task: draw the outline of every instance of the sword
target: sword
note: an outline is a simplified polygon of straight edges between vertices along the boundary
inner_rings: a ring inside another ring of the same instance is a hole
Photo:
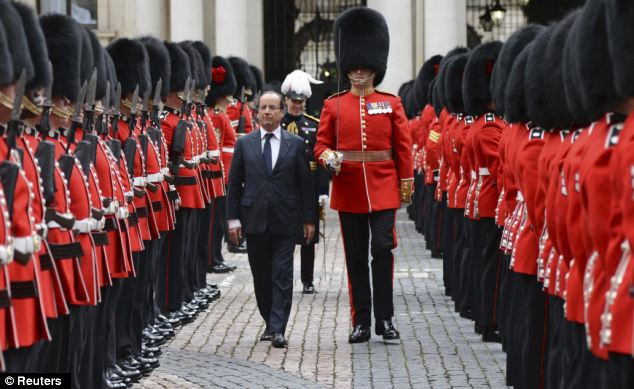
[[[134,90],[131,102],[130,113],[129,134],[129,138],[133,138],[133,132],[136,121],[137,107],[139,96],[139,86],[137,85]]]
[[[97,130],[97,134],[101,135],[107,133],[108,117],[111,111],[110,102],[110,83],[108,79],[106,82],[106,87],[105,96],[102,100],[103,111],[99,118],[97,122],[98,126],[96,129]]]
[[[97,70],[95,69],[92,74],[91,78],[89,82],[87,91],[86,100],[84,106],[84,117],[82,129],[86,132],[92,132],[93,130],[94,124],[93,120],[94,116],[94,108],[96,97]]]
[[[161,100],[162,82],[162,78],[159,78],[156,85],[154,96],[152,104],[152,110],[150,114],[150,119],[153,126],[158,127],[160,126],[158,112],[160,108]]]
[[[82,126],[81,114],[81,110],[84,100],[86,96],[87,88],[87,84],[88,83],[84,82],[79,92],[77,100],[75,104],[75,108],[72,116],[70,129],[68,130],[67,137],[68,143],[66,149],[66,153],[68,153],[71,145],[75,140],[75,134],[76,130]]]
[[[45,95],[44,100],[42,106],[42,116],[40,120],[40,131],[43,136],[47,134],[50,130],[50,111],[53,105],[52,102],[52,87],[53,81],[51,77],[51,81],[46,85],[45,90]],[[52,76],[53,72],[52,63],[49,60],[47,64],[50,73]]]
[[[9,122],[7,124],[7,141],[9,148],[7,156],[7,159],[10,159],[11,150],[16,148],[16,138],[21,129],[22,122],[20,119],[22,109],[22,105],[26,84],[26,71],[23,69],[16,85],[14,100]]]
[[[191,80],[191,77],[188,77],[185,84],[184,95],[183,101],[181,109],[181,118],[182,118],[187,108],[188,102],[189,97],[188,97]]]
[[[149,103],[150,91],[148,90],[144,95],[142,99],[141,120],[141,128],[143,133],[145,130],[147,121],[149,116],[148,111],[149,107]]]
[[[121,85],[119,82],[115,91],[115,103],[112,112],[113,117],[111,126],[112,128],[113,134],[118,132],[118,121],[120,117],[120,113],[121,93]]]

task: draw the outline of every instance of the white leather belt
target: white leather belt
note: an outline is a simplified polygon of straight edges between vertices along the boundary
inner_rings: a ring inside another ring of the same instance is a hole
[[[216,149],[217,150],[210,150],[206,152],[207,157],[210,158],[218,158],[220,155],[220,150]]]
[[[521,191],[518,191],[517,194],[516,198],[518,202],[519,201],[524,202],[524,197]]]
[[[21,252],[19,253],[29,254],[35,252],[36,248],[36,243],[31,235],[26,237],[14,237],[13,244],[14,250]]]
[[[107,215],[114,215],[117,211],[119,207],[119,202],[116,200],[115,200],[111,202],[108,207],[104,208],[104,214]]]
[[[490,174],[489,169],[487,167],[479,168],[479,175],[482,176],[489,176]]]
[[[471,170],[471,179],[473,180],[477,179],[477,176],[475,171],[473,170]]]
[[[132,181],[133,186],[138,187],[145,187],[146,185],[146,181],[145,177],[134,177]]]
[[[0,263],[4,264],[8,264],[9,263],[13,260],[13,246],[9,245],[0,245]]]
[[[221,152],[232,153],[234,152],[234,148],[232,147],[223,147]]]
[[[127,219],[129,215],[129,211],[127,207],[128,206],[126,206],[118,208],[116,217],[118,218],[116,219]]]
[[[152,174],[148,174],[146,177],[146,182],[151,183],[159,183],[163,181],[164,181],[164,177],[163,173],[156,173]]]
[[[184,162],[188,163],[189,164],[193,164],[197,166],[198,165],[198,161],[194,158],[197,158],[195,157],[191,160],[185,160]],[[183,164],[179,164],[179,167],[187,167]]]

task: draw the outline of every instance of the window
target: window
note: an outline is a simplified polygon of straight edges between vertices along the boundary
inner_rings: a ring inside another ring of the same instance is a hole
[[[97,6],[98,0],[38,0],[37,5],[39,14],[55,13],[59,13],[72,16],[75,20],[81,24],[95,28],[97,27]]]

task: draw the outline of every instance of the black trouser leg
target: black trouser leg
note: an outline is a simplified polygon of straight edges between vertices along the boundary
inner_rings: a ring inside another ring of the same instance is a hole
[[[271,295],[271,313],[269,321],[270,329],[271,333],[280,333],[284,334],[290,314],[292,303],[293,273],[293,256],[296,240],[295,236],[285,236],[269,235],[269,243],[271,247],[272,262],[271,267],[272,286]]]
[[[106,286],[101,289],[102,302],[97,307],[95,334],[95,350],[93,356],[94,360],[93,367],[93,383],[92,387],[98,388],[103,387],[104,382],[104,378],[103,374],[106,367],[105,363],[106,357],[106,351],[108,332],[108,314],[113,304],[113,286]]]
[[[500,270],[502,266],[502,254],[499,248],[501,237],[501,232],[493,218],[481,218],[480,225],[484,242],[482,254],[482,272],[480,288],[481,292],[480,309],[480,324],[486,329],[492,329],[497,327],[496,312],[497,298],[499,294],[500,284]]]
[[[198,232],[200,225],[201,217],[199,209],[193,209],[191,217],[189,227],[190,232],[187,236],[185,248],[185,256],[186,264],[184,281],[185,283],[183,303],[188,303],[193,299],[194,285],[194,280],[196,279],[197,257]]]
[[[394,259],[392,251],[396,247],[395,230],[395,209],[369,213],[371,237],[370,243],[372,258],[372,277],[374,313],[375,320],[386,320],[390,319],[394,316],[393,299],[393,285]]]
[[[443,197],[443,200],[439,201],[433,200],[432,213],[432,223],[431,232],[432,248],[431,246],[432,253],[432,257],[440,257],[442,254],[443,229],[444,215],[446,208],[446,201]]]
[[[143,329],[154,322],[154,297],[155,293],[154,288],[157,270],[159,253],[157,249],[161,242],[160,243],[160,238],[148,242],[149,244],[145,246],[148,253],[147,273],[144,285],[144,289],[142,312],[143,320],[142,325]]]
[[[509,311],[508,305],[510,304],[509,293],[510,295],[509,277],[510,269],[509,271],[510,259],[510,255],[505,254],[500,250],[501,257],[500,278],[500,289],[498,295],[498,302],[496,305],[496,319],[499,332],[503,338],[507,337],[508,332],[507,327]]]
[[[548,389],[563,389],[563,372],[562,368],[563,352],[563,338],[562,323],[564,319],[563,302],[558,296],[548,296],[549,301],[548,312],[549,310],[548,325],[548,348],[546,374],[546,383],[545,387]]]
[[[105,356],[104,365],[106,368],[115,365],[117,358],[117,332],[116,334],[118,308],[121,295],[124,289],[125,279],[113,279],[113,285],[109,291],[108,296],[111,301],[107,309],[106,315],[107,317],[107,327],[104,335],[106,340],[105,347]]]
[[[269,329],[269,322],[271,314],[272,280],[271,274],[272,274],[271,248],[268,242],[268,238],[267,234],[248,234],[247,240],[248,259],[254,282],[254,291],[259,312]]]
[[[470,290],[473,297],[471,306],[475,322],[478,327],[481,326],[481,306],[482,293],[481,288],[483,269],[483,252],[484,244],[483,240],[484,238],[480,220],[473,220],[470,225],[471,227],[471,246],[469,252],[472,265],[471,270]]]
[[[80,367],[83,350],[85,333],[84,317],[85,317],[85,306],[71,306],[70,340],[70,362],[71,384],[72,388],[81,388],[80,383]]]
[[[147,250],[151,244],[150,240],[144,242],[146,249],[139,256],[137,270],[137,277],[133,283],[133,288],[132,310],[130,314],[129,327],[130,341],[131,351],[133,355],[140,355],[141,351],[142,337],[142,333],[144,326],[144,311],[146,290],[148,282],[148,265],[151,260],[151,250]]]
[[[61,342],[64,338],[63,330],[63,326],[62,326],[64,318],[68,318],[68,315],[63,315],[56,318],[51,318],[47,319],[47,323],[51,337],[51,341],[42,342],[40,350],[38,351],[39,357],[39,372],[52,373],[56,373],[61,372],[60,367],[62,360],[61,351],[62,353]]]
[[[508,301],[507,324],[506,328],[507,336],[507,385],[512,386],[518,381],[518,370],[522,368],[519,364],[521,360],[520,353],[520,323],[525,320],[523,312],[521,308],[521,304],[523,297],[523,287],[521,281],[521,275],[509,270],[508,277]]]
[[[443,225],[442,246],[443,256],[443,282],[446,295],[450,295],[452,287],[453,259],[453,251],[456,241],[454,233],[454,215],[457,209],[447,208],[446,209],[443,216]],[[445,192],[444,197],[447,196]]]
[[[212,261],[212,228],[214,204],[214,199],[211,204],[206,205],[205,209],[201,211],[201,215],[200,228],[198,233],[197,252],[197,260],[196,277],[195,290],[198,290],[206,286],[206,275],[207,267]]]
[[[96,349],[97,327],[97,316],[99,308],[98,306],[86,306],[84,318],[85,336],[80,365],[80,387],[83,388],[91,387],[94,382],[94,376],[102,374],[100,369],[95,369],[95,359],[94,355],[98,350]]]
[[[423,206],[421,210],[422,214],[420,216],[423,222],[423,226],[424,234],[426,242],[426,250],[433,250],[432,237],[433,213],[435,204],[434,195],[436,187],[436,184],[432,184],[430,185],[425,185],[425,194],[423,200]]]
[[[176,213],[176,226],[175,230],[171,231],[168,238],[167,250],[164,251],[164,255],[167,255],[166,281],[167,285],[166,290],[166,303],[165,310],[172,311],[180,310],[184,299],[185,275],[186,266],[185,247],[188,241],[189,225],[192,209],[186,208],[180,208]]]
[[[613,389],[625,389],[634,387],[634,360],[631,355],[622,354],[610,352],[609,355],[609,359],[607,363],[606,372],[607,379],[603,387]]]
[[[522,307],[520,315],[518,316],[520,329],[520,364],[521,368],[518,369],[518,379],[516,383],[516,388],[539,388],[543,384],[545,339],[545,311],[547,307],[544,293],[540,284],[534,275],[519,274],[523,290]]]
[[[351,315],[353,327],[358,324],[369,327],[371,324],[371,295],[369,275],[368,256],[369,229],[368,214],[356,214],[343,212],[339,212],[339,216],[348,277],[348,285],[351,301]]]
[[[169,264],[170,260],[169,257],[173,242],[174,234],[173,230],[161,234],[162,238],[159,247],[157,272],[156,279],[155,302],[157,315],[160,313],[167,311],[167,293],[169,274]]]
[[[140,259],[140,253],[132,253],[133,263],[137,273],[137,278],[133,277],[129,277],[122,280],[123,284],[122,291],[117,306],[115,315],[116,327],[116,358],[120,359],[124,358],[133,353],[133,336],[131,332],[132,328],[131,325],[135,299],[136,285],[137,279],[140,275],[141,269],[139,265]]]
[[[161,312],[161,302],[165,302],[166,274],[166,257],[161,253],[166,248],[165,244],[167,233],[165,232],[160,232],[160,237],[155,246],[155,255],[156,261],[155,272],[153,280],[153,293],[151,294],[152,310],[152,317],[150,321],[152,325],[156,318]]]
[[[461,265],[460,266],[461,269],[459,285],[460,292],[459,301],[459,307],[460,311],[465,312],[471,309],[473,304],[473,297],[471,289],[472,268],[473,264],[471,259],[472,243],[473,236],[472,233],[473,229],[472,226],[473,222],[471,219],[465,218],[463,222],[463,245],[462,254],[460,260]]]
[[[211,233],[212,237],[212,251],[211,266],[219,265],[223,263],[224,261],[222,254],[222,249],[223,237],[225,236],[226,230],[225,201],[225,196],[216,198],[213,207],[213,214],[212,229]]]
[[[302,283],[305,284],[313,283],[313,279],[315,258],[315,243],[308,244],[302,244],[300,247],[301,261],[301,265],[300,270]]]
[[[455,209],[453,214],[454,238],[455,243],[451,259],[453,263],[452,267],[451,282],[452,287],[451,296],[454,302],[455,310],[458,313],[460,309],[460,279],[462,272],[462,256],[465,244],[464,241],[464,209]]]

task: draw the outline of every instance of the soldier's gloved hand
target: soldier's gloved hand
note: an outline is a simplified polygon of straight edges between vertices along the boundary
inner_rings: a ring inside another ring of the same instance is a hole
[[[319,158],[323,160],[325,168],[333,174],[338,175],[341,169],[341,164],[343,160],[343,154],[339,152],[331,150],[325,150]]]
[[[320,195],[318,198],[318,202],[321,207],[324,208],[327,206],[329,200],[329,196],[327,195]]]
[[[413,179],[401,179],[400,184],[400,201],[403,203],[410,204],[412,203],[413,185]]]

